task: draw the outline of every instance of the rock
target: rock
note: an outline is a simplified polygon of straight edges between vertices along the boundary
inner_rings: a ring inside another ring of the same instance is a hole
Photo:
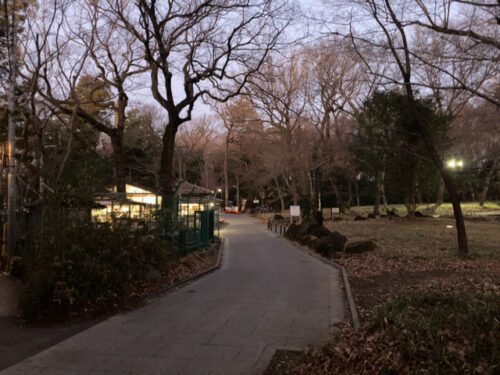
[[[306,235],[307,234],[312,234],[317,228],[322,227],[315,221],[310,219],[306,219],[300,224],[298,232],[298,238],[300,238]]]
[[[285,234],[286,237],[292,240],[296,240],[298,239],[299,229],[299,225],[293,223],[289,225],[287,230]]]
[[[391,210],[387,210],[387,216],[392,217],[397,217],[399,216],[396,211],[397,210],[393,209]]]
[[[354,218],[354,221],[362,221],[367,220],[365,217],[358,215]]]
[[[332,232],[329,236],[317,239],[310,242],[309,246],[325,257],[333,257],[344,250],[344,247],[347,240],[345,237],[338,232]]]
[[[415,211],[414,214],[415,217],[419,217],[421,218],[428,217],[428,216],[419,211]]]
[[[302,245],[307,245],[311,242],[317,239],[317,237],[312,235],[306,234],[306,235],[298,239],[298,242]]]
[[[282,215],[278,214],[275,214],[273,218],[273,221],[284,221],[285,219]]]
[[[372,219],[376,219],[377,216],[375,214],[371,213],[370,212],[367,216],[367,218]]]
[[[331,235],[331,233],[328,229],[323,226],[319,226],[311,230],[311,234],[319,238],[327,237]]]
[[[370,251],[373,251],[377,249],[377,245],[374,241],[370,240],[365,240],[363,241],[357,241],[349,243],[345,246],[345,252],[351,254],[358,254]]]

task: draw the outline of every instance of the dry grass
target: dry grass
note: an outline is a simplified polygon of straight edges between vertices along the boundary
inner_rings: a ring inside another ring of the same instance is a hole
[[[454,220],[445,218],[420,218],[416,219],[396,218],[380,218],[363,221],[353,221],[347,220],[335,222],[327,221],[324,225],[331,231],[338,231],[347,237],[349,241],[368,239],[374,239],[380,247],[383,254],[391,256],[410,256],[443,258],[444,257],[457,257],[457,240]],[[470,256],[474,258],[500,259],[500,220],[485,220],[483,221],[466,221],[466,226],[469,242]]]
[[[461,205],[463,214],[467,216],[472,216],[493,211],[500,211],[500,207],[498,203],[494,202],[485,202],[484,206],[480,206],[477,202],[463,202]],[[451,203],[442,203],[435,211],[435,213],[441,216],[453,216],[453,211]],[[349,212],[350,215],[366,215],[369,213],[373,212],[373,206],[362,206],[358,207],[352,207]],[[399,215],[406,215],[406,207],[402,204],[390,204],[388,206],[389,210],[395,209]],[[422,211],[433,206],[433,204],[421,204],[417,206],[417,210]],[[383,207],[381,205],[381,212],[384,213]]]

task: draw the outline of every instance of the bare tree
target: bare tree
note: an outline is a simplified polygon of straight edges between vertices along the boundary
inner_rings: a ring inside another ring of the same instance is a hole
[[[268,128],[268,138],[274,145],[274,152],[278,154],[281,160],[283,183],[291,196],[294,204],[298,203],[300,192],[300,186],[304,184],[305,173],[309,169],[304,165],[309,163],[309,154],[311,149],[303,136],[303,131],[306,124],[306,103],[305,90],[307,79],[307,74],[300,53],[296,52],[288,58],[278,59],[271,64],[267,64],[263,70],[252,81],[249,91],[249,96],[261,119]]]
[[[83,4],[75,5],[65,11],[71,10],[80,12],[80,21],[75,24],[73,15],[62,14],[63,20],[58,26],[55,39],[47,48],[47,54],[54,57],[51,67],[45,68],[42,77],[44,85],[39,88],[40,95],[63,114],[70,116],[72,129],[76,117],[88,124],[98,131],[110,137],[117,192],[125,192],[126,170],[124,148],[124,134],[129,91],[133,89],[133,76],[142,73],[146,70],[136,39],[118,25],[113,13],[103,11],[98,1],[89,1]],[[86,97],[78,96],[77,88],[78,80],[83,74],[95,76],[92,92]],[[93,95],[99,91],[106,91],[108,95]],[[66,155],[72,151],[69,144]]]
[[[331,184],[339,207],[343,207],[343,199],[338,182],[338,176],[342,175],[349,179],[351,172],[351,165],[350,154],[347,148],[347,136],[350,130],[345,126],[350,123],[344,119],[350,117],[357,111],[361,104],[362,99],[370,94],[377,82],[368,75],[362,62],[349,41],[334,35],[330,40],[320,43],[309,48],[304,49],[303,54],[305,59],[310,60],[308,65],[310,70],[306,93],[307,107],[307,114],[317,133],[317,148],[319,155],[317,162],[321,163],[321,171]]]
[[[279,37],[290,22],[291,14],[286,1],[257,0],[250,2],[246,0],[197,0],[186,2],[169,1],[160,3],[154,0],[138,0],[133,5],[130,1],[118,0],[108,0],[108,7],[119,16],[124,27],[128,29],[143,45],[145,59],[151,72],[151,91],[154,98],[168,112],[168,120],[163,137],[163,148],[160,171],[160,190],[165,195],[171,194],[175,178],[172,168],[176,133],[182,124],[191,119],[195,104],[200,99],[209,97],[213,100],[224,102],[238,94],[246,84],[250,76],[259,70],[271,50],[276,47]]]
[[[385,59],[391,58],[394,64],[392,72],[383,75],[384,80],[402,86],[419,125],[417,131],[424,143],[429,157],[438,169],[448,192],[454,211],[457,230],[458,246],[460,254],[465,255],[468,251],[468,247],[466,231],[458,193],[454,182],[451,176],[444,166],[440,152],[429,130],[430,124],[427,124],[419,112],[416,97],[416,87],[430,85],[426,82],[416,81],[414,71],[415,61],[424,61],[417,58],[414,47],[412,43],[411,34],[408,29],[412,23],[406,20],[407,10],[411,3],[407,1],[396,4],[388,0],[369,0],[357,4],[357,11],[365,12],[373,22],[372,26],[373,38],[360,37],[353,28],[353,23],[351,23],[351,40],[355,43],[364,43],[371,47],[376,46],[385,54]],[[376,62],[364,59],[368,70]],[[381,43],[381,35],[386,43]],[[359,55],[363,58],[362,51]]]

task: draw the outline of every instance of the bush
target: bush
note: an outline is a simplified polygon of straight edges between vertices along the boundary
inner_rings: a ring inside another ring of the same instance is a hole
[[[357,331],[346,328],[342,330],[328,343],[311,349],[291,363],[282,364],[284,369],[267,373],[286,374],[423,374],[497,374],[500,370],[500,323],[498,319],[500,308],[500,294],[483,294],[449,293],[434,291],[425,291],[402,296],[386,304],[372,322]]]
[[[498,319],[500,308],[500,296],[493,294],[479,295],[457,294],[446,294],[435,292],[424,292],[398,298],[381,311],[376,325],[384,334],[383,341],[387,349],[394,349],[394,366],[388,366],[385,370],[400,371],[406,367],[415,373],[431,373],[435,374],[456,373],[493,373],[500,370],[500,323]]]
[[[162,269],[166,264],[172,249],[166,241],[160,240],[157,236],[149,235],[142,225],[128,221],[118,221],[112,225],[81,220],[66,221],[62,217],[55,220],[44,220],[43,229],[33,236],[24,258],[26,272],[21,300],[21,307],[25,319],[32,320],[45,316],[66,317],[73,312],[88,309],[101,312],[108,311],[125,300],[130,287],[143,280],[151,269]]]

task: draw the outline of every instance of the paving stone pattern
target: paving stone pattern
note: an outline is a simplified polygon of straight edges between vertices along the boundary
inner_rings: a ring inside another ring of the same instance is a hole
[[[322,339],[334,323],[343,319],[344,310],[338,271],[303,252],[266,230],[264,226],[246,215],[225,216],[228,224],[221,234],[226,240],[222,268],[213,273],[164,296],[135,311],[115,316],[1,372],[0,375],[15,374],[132,374],[195,375],[200,374],[249,375],[261,373],[277,348],[301,348]]]

